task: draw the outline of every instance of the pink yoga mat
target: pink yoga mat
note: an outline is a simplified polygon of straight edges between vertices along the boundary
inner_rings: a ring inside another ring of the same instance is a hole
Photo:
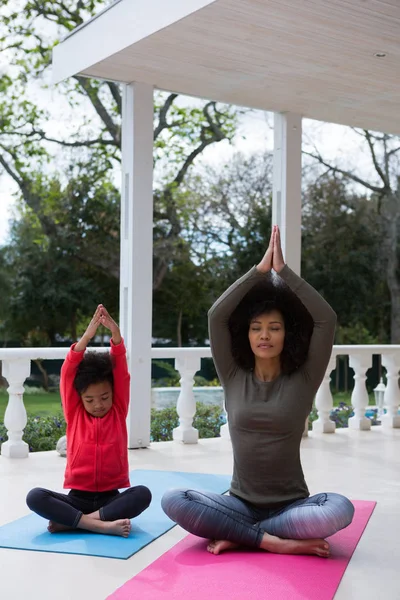
[[[329,600],[333,598],[352,555],[375,507],[376,503],[367,501],[354,501],[355,515],[351,526],[329,538],[332,556],[328,559],[311,556],[274,555],[259,551],[238,550],[215,556],[206,551],[207,542],[202,539],[189,535],[148,567],[125,584],[110,596],[107,600],[154,600],[158,598],[165,600],[211,600],[215,598],[234,600]]]

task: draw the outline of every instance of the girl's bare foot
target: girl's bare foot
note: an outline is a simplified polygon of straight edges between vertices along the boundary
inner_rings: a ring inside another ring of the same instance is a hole
[[[128,537],[131,530],[131,523],[130,519],[121,519],[113,521],[104,521],[94,518],[89,515],[82,515],[77,527],[91,532],[98,533]]]
[[[104,527],[104,533],[112,535],[116,535],[124,537],[128,537],[131,530],[131,521],[128,519],[121,519],[114,521],[101,521]]]
[[[47,528],[50,533],[69,531],[73,529],[72,527],[66,526],[63,525],[52,521],[49,521],[48,526]]]
[[[330,548],[328,543],[323,539],[309,539],[303,540],[283,539],[265,533],[260,547],[263,549],[273,553],[286,554],[298,554],[315,555],[326,558],[330,557]]]
[[[239,547],[239,544],[224,540],[214,540],[209,543],[207,547],[207,551],[213,554],[217,555],[223,551],[235,549]]]

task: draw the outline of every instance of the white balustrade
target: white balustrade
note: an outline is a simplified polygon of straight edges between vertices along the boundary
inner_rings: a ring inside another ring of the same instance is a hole
[[[399,376],[400,362],[400,352],[382,352],[382,364],[386,369],[387,383],[384,398],[384,406],[386,409],[386,414],[383,415],[381,421],[384,428],[400,428],[400,416],[398,413],[400,401]]]
[[[369,404],[369,398],[366,386],[366,371],[372,366],[372,361],[371,352],[360,351],[358,352],[351,351],[350,356],[350,367],[355,371],[354,378],[355,383],[351,398],[351,401],[354,412],[354,416],[349,419],[349,428],[361,430],[371,430],[371,420],[365,416],[366,411]]]
[[[333,399],[330,386],[331,377],[331,373],[335,367],[336,361],[336,357],[334,354],[330,360],[323,380],[319,389],[316,395],[315,404],[318,414],[318,419],[312,423],[312,431],[318,433],[334,433],[336,427],[335,422],[330,419],[330,415],[333,408]]]
[[[371,430],[371,420],[365,416],[369,401],[366,385],[366,374],[372,363],[372,355],[382,355],[382,363],[387,372],[387,385],[384,398],[385,413],[382,417],[382,425],[386,428],[400,428],[400,415],[398,414],[400,403],[399,373],[400,367],[400,345],[372,346],[334,346],[332,356],[322,383],[316,395],[316,408],[319,416],[312,426],[313,432],[330,433],[335,432],[335,424],[330,418],[333,402],[330,386],[330,375],[335,365],[335,356],[340,355],[350,355],[350,365],[354,370],[354,388],[351,399],[354,415],[349,421],[349,429]],[[28,446],[23,440],[23,431],[27,421],[26,411],[23,403],[24,383],[30,372],[30,361],[37,359],[65,359],[68,348],[0,348],[0,358],[3,362],[3,374],[9,384],[8,390],[9,398],[4,420],[7,430],[8,440],[1,445],[1,456],[13,458],[28,456]],[[200,368],[201,358],[211,357],[211,349],[207,348],[153,348],[151,352],[152,358],[165,359],[175,359],[177,369],[181,376],[181,388],[177,404],[177,410],[179,418],[179,426],[173,430],[173,440],[189,444],[198,443],[198,432],[193,426],[193,421],[196,411],[196,405],[193,387],[195,374]],[[221,437],[230,439],[228,422],[219,428]],[[307,422],[303,435],[307,436]]]
[[[193,421],[196,411],[196,403],[193,390],[194,380],[195,373],[200,370],[201,362],[201,358],[196,356],[185,355],[175,360],[175,367],[179,372],[181,376],[180,382],[181,388],[177,403],[177,411],[179,419],[179,426],[173,430],[173,440],[189,444],[193,444],[198,442],[198,430],[193,427]]]
[[[24,388],[24,383],[30,372],[30,360],[24,359],[3,361],[3,375],[7,380],[9,385],[8,390],[9,398],[4,417],[4,423],[7,430],[7,434],[8,440],[1,445],[1,455],[8,458],[26,458],[29,454],[29,448],[27,443],[23,441],[23,431],[27,422],[27,415],[23,400]]]

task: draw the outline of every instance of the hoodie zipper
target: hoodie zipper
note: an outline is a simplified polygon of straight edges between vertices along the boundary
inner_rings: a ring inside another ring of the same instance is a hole
[[[98,491],[98,480],[99,460],[99,452],[98,437],[99,419],[97,418],[95,419],[96,437],[96,455],[95,453],[96,461],[96,467],[95,471],[96,475],[96,479],[95,483],[96,491]]]

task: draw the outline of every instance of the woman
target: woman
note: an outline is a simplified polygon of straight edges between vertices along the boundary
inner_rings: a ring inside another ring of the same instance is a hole
[[[351,524],[355,508],[348,499],[336,493],[322,493],[310,497],[300,462],[300,445],[305,421],[311,409],[314,397],[323,379],[331,354],[336,321],[336,314],[320,295],[285,264],[282,253],[279,228],[274,226],[268,249],[260,263],[229,288],[212,307],[209,313],[210,338],[213,357],[224,391],[234,458],[234,470],[229,496],[189,490],[172,490],[163,495],[162,506],[167,515],[185,529],[198,536],[212,539],[207,550],[215,554],[240,546],[254,547],[276,553],[317,555],[323,557],[329,557],[329,544],[323,539]],[[265,300],[271,268],[277,273],[281,281],[274,298]],[[263,302],[258,300],[263,289]]]

